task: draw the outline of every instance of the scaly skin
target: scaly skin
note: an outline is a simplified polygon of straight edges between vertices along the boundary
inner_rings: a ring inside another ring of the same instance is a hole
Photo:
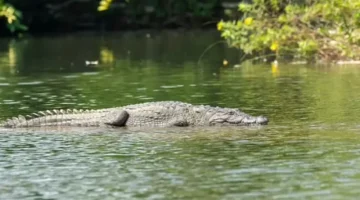
[[[268,124],[268,119],[262,116],[254,117],[244,113],[237,109],[215,107],[200,105],[192,105],[187,103],[172,101],[164,101],[162,102],[152,102],[140,104],[136,104],[122,107],[94,110],[60,110],[48,111],[36,113],[26,117],[21,116],[9,119],[2,123],[2,127],[7,127],[11,128],[20,127],[58,126],[116,126],[139,127],[160,127],[183,126],[209,126],[216,125],[227,126],[225,125],[234,126],[263,125]]]

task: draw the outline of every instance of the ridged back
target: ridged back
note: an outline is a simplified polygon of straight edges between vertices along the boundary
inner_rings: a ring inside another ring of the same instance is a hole
[[[61,109],[54,109],[56,110],[51,110],[41,111],[29,114],[30,115],[20,115],[17,117],[10,118],[1,123],[2,128],[3,127],[17,127],[40,126],[46,122],[46,121],[50,122],[50,118],[51,119],[53,123],[58,122],[63,119],[64,119],[66,115],[78,115],[83,114],[92,113],[96,110],[90,109],[85,110],[81,109],[65,109],[67,110]]]

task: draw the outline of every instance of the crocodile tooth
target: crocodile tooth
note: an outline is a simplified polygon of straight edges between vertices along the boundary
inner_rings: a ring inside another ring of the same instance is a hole
[[[80,109],[79,112],[82,113],[83,111],[83,109]]]
[[[76,114],[78,113],[78,110],[77,109],[73,109],[73,113]]]
[[[49,115],[53,115],[54,113],[52,111],[48,110],[46,110],[46,114]]]
[[[58,114],[60,112],[56,109],[55,109],[51,111],[55,114]]]
[[[60,109],[59,112],[61,114],[65,114],[65,111],[62,109]]]

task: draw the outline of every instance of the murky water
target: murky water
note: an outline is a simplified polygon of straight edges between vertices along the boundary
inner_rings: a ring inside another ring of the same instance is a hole
[[[250,114],[268,116],[271,121],[268,126],[244,128],[185,128],[144,130],[138,129],[68,129],[0,130],[0,199],[251,199],[356,199],[360,193],[360,101],[360,66],[281,65],[274,69],[269,64],[234,66],[241,57],[236,51],[227,49],[225,44],[219,44],[205,54],[199,62],[199,58],[205,48],[219,39],[216,33],[200,32],[183,32],[147,33],[135,33],[99,35],[87,34],[58,37],[45,37],[12,41],[0,40],[0,119],[41,110],[60,108],[103,108],[142,102],[164,100],[178,100],[198,104],[206,104],[230,107],[237,107]],[[99,60],[99,66],[85,66],[85,61]],[[229,66],[223,67],[223,59],[229,60]]]

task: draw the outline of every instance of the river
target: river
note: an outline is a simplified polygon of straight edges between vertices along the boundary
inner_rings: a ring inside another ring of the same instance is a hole
[[[96,109],[152,101],[175,100],[198,104],[238,108],[251,115],[266,115],[271,121],[268,126],[243,128],[235,127],[224,128],[206,127],[202,128],[126,129],[69,128],[57,129],[0,130],[0,199],[204,199],[357,199],[360,193],[360,67],[353,65],[280,64],[276,67],[263,63],[237,65],[242,56],[236,50],[227,48],[226,44],[219,43],[203,54],[206,48],[220,40],[218,33],[209,31],[139,32],[118,33],[85,33],[16,39],[0,39],[0,119],[50,109],[61,108]],[[86,61],[99,61],[99,65],[86,65]],[[222,60],[227,60],[228,64],[224,65]]]

